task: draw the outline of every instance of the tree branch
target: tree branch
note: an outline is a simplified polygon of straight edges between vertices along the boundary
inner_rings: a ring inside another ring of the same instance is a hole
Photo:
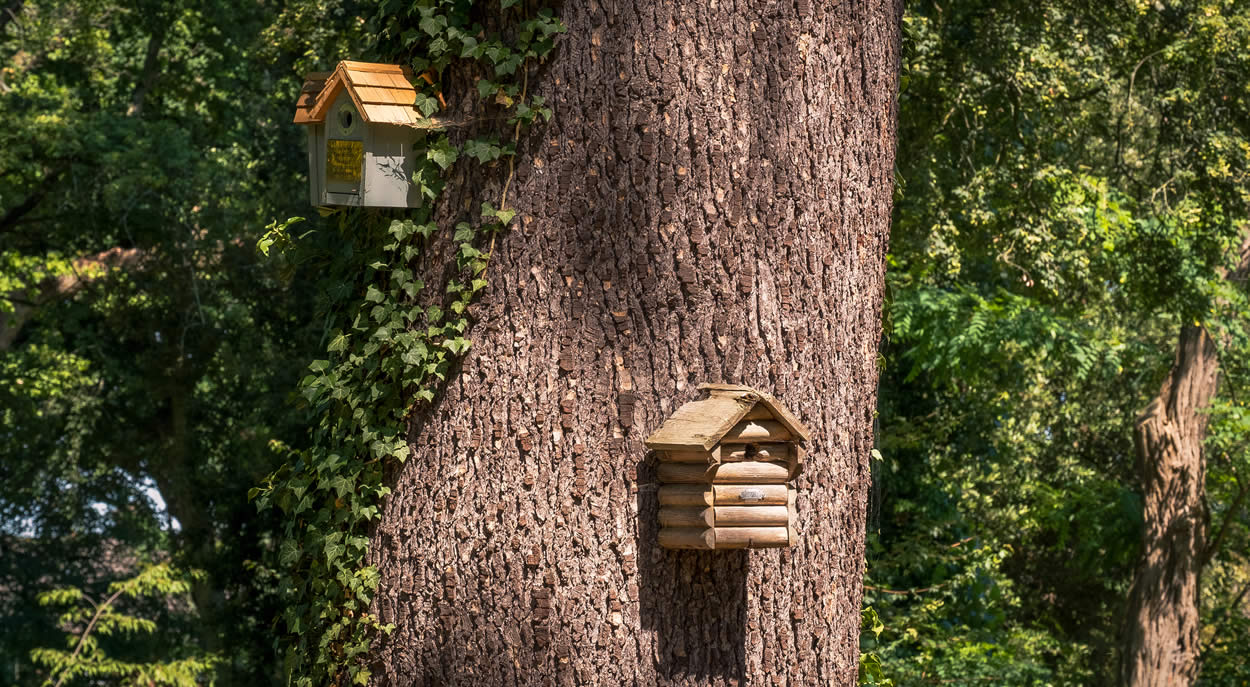
[[[46,174],[36,185],[36,189],[21,203],[9,209],[0,220],[0,234],[11,232],[23,217],[36,208],[48,194],[51,188],[60,177],[69,167],[69,163],[62,163]]]
[[[1223,519],[1215,537],[1208,545],[1202,556],[1202,567],[1208,565],[1215,555],[1223,545],[1225,539],[1230,529],[1232,522],[1240,512],[1247,498],[1250,494],[1250,483],[1242,483],[1240,479],[1237,479],[1239,487],[1238,494]]]
[[[79,638],[74,650],[66,663],[71,666],[74,660],[79,654],[83,648],[87,638],[102,615],[111,605],[115,601],[124,593],[125,587],[123,586],[105,601],[96,607],[96,611],[91,620]],[[65,671],[60,676],[53,687],[60,687],[70,671]]]
[[[159,54],[167,33],[167,26],[164,21],[158,18],[158,27],[149,38],[144,63],[139,81],[136,86],[132,96],[132,100],[127,112],[128,116],[141,116],[144,102],[147,92],[154,86],[160,75],[158,62]]]

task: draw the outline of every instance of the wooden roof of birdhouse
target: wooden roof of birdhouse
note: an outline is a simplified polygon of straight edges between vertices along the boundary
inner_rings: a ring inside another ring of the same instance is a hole
[[[432,119],[423,115],[415,108],[416,90],[412,84],[412,70],[398,65],[349,61],[341,61],[333,72],[308,73],[297,102],[294,123],[307,124],[323,122],[332,104],[345,88],[364,120],[372,124],[391,124],[422,128],[434,128],[438,126]]]
[[[805,441],[810,435],[809,430],[792,414],[770,395],[745,386],[721,384],[700,384],[699,389],[708,393],[706,398],[686,403],[670,416],[659,429],[644,441],[650,449],[677,451],[698,450],[709,451],[737,424],[758,406],[762,406],[789,431],[794,441]]]

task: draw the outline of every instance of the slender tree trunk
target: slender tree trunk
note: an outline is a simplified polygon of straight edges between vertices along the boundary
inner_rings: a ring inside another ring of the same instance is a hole
[[[1125,687],[1175,687],[1194,683],[1199,669],[1200,598],[1202,570],[1209,558],[1207,535],[1210,516],[1206,505],[1204,444],[1207,433],[1208,417],[1206,410],[1216,394],[1219,378],[1217,347],[1204,327],[1189,324],[1181,330],[1174,363],[1157,396],[1138,417],[1135,429],[1136,461],[1143,489],[1144,525],[1141,555],[1130,590],[1121,641],[1120,680]],[[1250,232],[1241,246],[1239,265],[1224,277],[1241,283],[1250,269]]]
[[[1200,578],[1208,518],[1205,503],[1205,459],[1202,446],[1206,436],[1207,417],[1204,411],[1215,394],[1218,380],[1218,362],[1215,345],[1203,328],[1189,324],[1181,332],[1174,365],[1158,395],[1140,415],[1135,428],[1136,457],[1144,492],[1144,517],[1143,550],[1129,595],[1121,661],[1121,683],[1133,687],[1174,687],[1193,683],[1198,671]]]
[[[520,143],[513,189],[518,220],[496,246],[468,357],[437,405],[410,425],[411,458],[397,470],[371,550],[382,577],[374,610],[397,630],[374,649],[374,681],[386,685],[704,684],[851,685],[856,679],[866,512],[884,272],[893,184],[901,4],[895,0],[871,3],[765,3],[633,2],[565,3],[560,12],[569,29],[551,62],[531,73],[529,86],[555,108],[555,118]],[[695,397],[699,382],[747,383],[775,394],[813,430],[806,472],[797,480],[800,542],[787,550],[688,552],[657,547],[655,468],[642,440],[682,403]],[[448,184],[439,220],[449,226],[467,206],[498,198],[501,176],[462,164]],[[467,92],[476,101],[468,76],[461,85],[444,83],[444,93]]]
[[[149,37],[142,71],[133,91],[131,101],[127,111],[128,116],[141,116],[146,95],[156,83],[160,76],[160,69],[159,54],[168,33],[168,23],[162,18],[157,18],[153,32]]]

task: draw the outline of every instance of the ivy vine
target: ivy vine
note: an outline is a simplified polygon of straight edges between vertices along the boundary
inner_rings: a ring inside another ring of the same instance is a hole
[[[368,613],[380,576],[367,562],[370,525],[380,517],[380,505],[389,490],[382,481],[386,464],[409,458],[405,427],[411,413],[432,402],[455,361],[469,349],[467,308],[484,288],[495,237],[515,218],[507,199],[514,173],[517,142],[526,126],[553,116],[541,97],[528,94],[528,70],[551,54],[556,36],[566,29],[550,9],[530,8],[516,0],[475,4],[470,0],[382,0],[374,19],[377,54],[405,59],[419,75],[415,105],[425,116],[435,116],[441,105],[440,76],[454,64],[477,69],[478,107],[500,114],[498,133],[457,142],[444,133],[429,140],[412,176],[425,201],[421,209],[400,213],[363,210],[336,211],[342,244],[328,259],[336,276],[327,290],[327,358],[313,361],[299,391],[317,421],[309,451],[294,451],[276,443],[274,449],[288,453],[288,462],[249,494],[259,509],[280,508],[286,528],[275,561],[287,607],[281,620],[286,672],[294,685],[366,684],[370,676],[365,659],[373,641],[395,629]],[[433,218],[448,170],[461,159],[488,166],[506,158],[508,170],[498,198],[482,200],[478,217],[441,228]],[[411,267],[440,232],[448,232],[456,248],[448,280],[434,297],[420,298],[427,286]],[[301,217],[271,225],[257,248],[278,260],[300,261],[303,244],[289,230]]]

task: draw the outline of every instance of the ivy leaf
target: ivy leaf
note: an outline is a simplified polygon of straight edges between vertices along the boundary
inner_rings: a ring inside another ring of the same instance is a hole
[[[505,225],[511,221],[516,214],[514,210],[509,210],[501,209],[496,212],[496,217]]]
[[[427,157],[445,170],[455,162],[458,157],[458,153],[455,147],[451,145],[447,137],[443,136],[436,140],[427,151]]]
[[[485,79],[479,79],[476,84],[480,98],[484,99],[497,90],[498,86],[494,83]]]
[[[497,159],[502,156],[503,150],[499,145],[497,140],[489,139],[472,139],[465,142],[463,150],[466,155],[476,158],[481,165]]]
[[[346,551],[346,547],[337,541],[329,537],[323,549],[328,563],[333,565],[338,558]]]
[[[291,567],[297,562],[300,556],[299,548],[297,543],[290,539],[285,539],[280,547],[278,559],[280,564],[284,567]]]
[[[447,25],[447,18],[442,15],[429,15],[420,20],[419,25],[421,29],[431,36],[437,36]]]
[[[414,105],[424,116],[428,117],[434,114],[440,108],[440,104],[437,98],[421,93],[416,93],[414,100]]]
[[[375,303],[381,303],[385,298],[384,294],[379,289],[372,285],[367,287],[366,300]]]
[[[330,352],[341,352],[347,349],[348,341],[348,337],[340,332],[330,343],[327,349]]]
[[[519,3],[520,0],[501,0],[501,9],[505,10]]]

